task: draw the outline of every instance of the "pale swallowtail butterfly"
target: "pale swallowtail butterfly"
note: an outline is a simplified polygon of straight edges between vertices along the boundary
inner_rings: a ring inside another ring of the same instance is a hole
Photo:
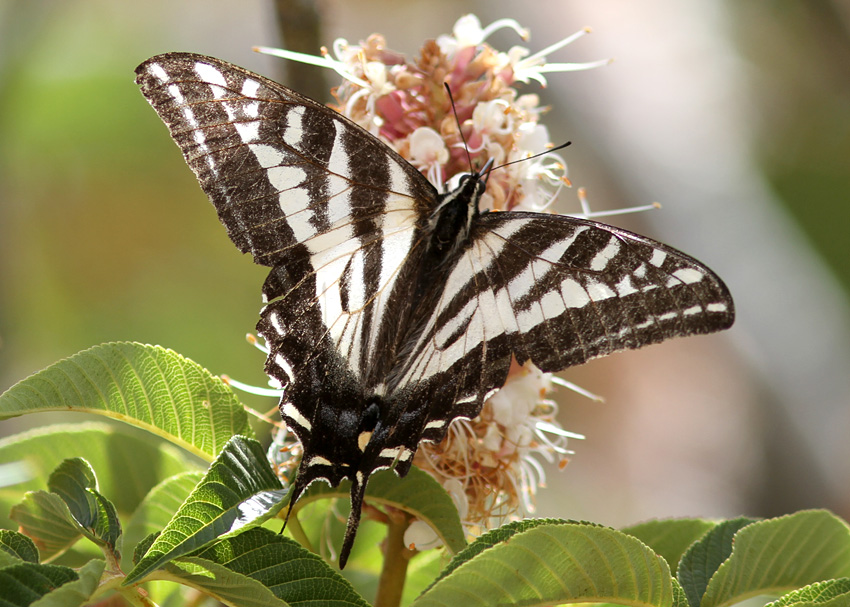
[[[419,171],[381,141],[340,114],[277,83],[219,59],[187,53],[168,53],[148,59],[137,68],[137,84],[168,128],[237,247],[271,270],[263,286],[264,306],[257,329],[269,346],[266,372],[285,388],[279,407],[284,421],[303,443],[303,458],[291,493],[293,502],[312,482],[321,479],[335,486],[345,477],[351,481],[351,512],[340,558],[343,567],[356,534],[368,477],[376,470],[392,466],[401,477],[407,474],[420,441],[441,441],[454,418],[477,416],[485,399],[504,384],[513,357],[550,373],[620,350],[645,346],[671,337],[714,332],[731,326],[734,316],[732,297],[720,279],[700,262],[668,246],[617,228],[577,218],[524,212],[480,212],[478,205],[486,183],[481,174],[469,174],[452,192],[440,193]]]

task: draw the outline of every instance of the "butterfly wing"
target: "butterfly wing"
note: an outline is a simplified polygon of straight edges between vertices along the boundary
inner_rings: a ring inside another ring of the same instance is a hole
[[[419,416],[422,439],[440,441],[451,418],[476,416],[486,396],[505,382],[513,356],[521,363],[530,360],[546,373],[556,371],[620,350],[637,348],[678,336],[709,333],[730,327],[734,319],[734,305],[726,286],[709,268],[682,252],[642,236],[607,225],[569,217],[531,213],[487,213],[478,218],[468,246],[448,273],[437,305],[423,320],[423,328],[398,377],[397,390],[411,387],[421,395],[402,399],[412,408],[427,402],[428,412]],[[416,448],[404,439],[406,448]]]
[[[187,53],[170,53],[151,58],[137,67],[137,83],[172,135],[237,247],[272,269],[263,287],[265,305],[257,328],[270,347],[265,370],[286,388],[280,407],[283,419],[304,444],[304,456],[292,497],[296,498],[313,480],[324,479],[336,486],[344,476],[353,479],[352,508],[358,517],[368,474],[358,477],[351,465],[363,456],[358,439],[370,418],[370,398],[394,361],[395,336],[411,304],[402,283],[420,266],[424,225],[437,200],[437,190],[413,167],[376,138],[340,114],[259,75],[215,58]],[[357,521],[349,525],[345,555],[352,543]]]
[[[274,267],[262,293],[268,302],[261,333],[273,342],[269,365],[284,386],[303,362],[300,352],[322,349],[327,338],[353,374],[379,375],[381,370],[368,367],[383,358],[375,353],[383,344],[384,316],[397,317],[388,297],[417,243],[417,222],[430,211],[438,194],[423,176],[387,146],[343,116],[268,79],[218,59],[187,53],[171,53],[151,58],[137,68],[137,81],[143,93],[168,127],[235,244],[258,263]],[[309,325],[310,330],[288,331],[291,348],[275,347],[283,337],[280,324]]]

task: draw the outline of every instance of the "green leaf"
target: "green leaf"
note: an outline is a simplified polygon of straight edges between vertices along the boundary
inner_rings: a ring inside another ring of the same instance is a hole
[[[446,556],[444,552],[439,550],[426,550],[417,555],[409,564],[403,592],[401,605],[410,605],[414,599],[430,587],[439,576],[444,565]],[[354,576],[356,570],[352,568],[352,572],[345,571],[347,576]],[[357,586],[361,592],[367,593],[362,586]]]
[[[457,553],[466,546],[465,534],[454,503],[449,495],[432,476],[412,466],[405,478],[399,478],[392,470],[383,470],[372,475],[368,481],[366,501],[372,504],[388,505],[405,511],[428,523],[434,530],[452,553]],[[335,488],[330,487],[324,483],[314,483],[299,500],[293,511],[317,499],[336,498],[348,498],[350,493],[350,481],[345,481]]]
[[[0,588],[2,592],[0,599],[0,607],[24,607],[47,595],[63,585],[79,579],[78,574],[70,568],[60,566],[29,563],[21,563],[0,569]]]
[[[201,481],[126,580],[125,584],[133,583],[174,558],[198,549],[226,533],[230,533],[250,524],[258,524],[274,514],[282,505],[281,500],[285,493],[280,482],[271,468],[260,443],[236,435],[227,444]]]
[[[0,549],[0,567],[4,567],[16,564],[21,562],[21,559],[17,558],[8,552]]]
[[[337,571],[328,566],[323,559],[303,548],[295,541],[260,527],[255,527],[216,543],[200,552],[197,557],[220,564],[235,572],[259,581],[273,592],[275,596],[285,601],[290,605],[307,607],[318,603],[330,607],[369,607],[366,602]]]
[[[767,604],[765,607],[844,607],[850,603],[850,578],[840,578],[812,584],[791,592],[783,596],[778,600]]]
[[[34,607],[77,607],[85,604],[89,604],[89,600],[98,588],[99,583],[105,567],[105,560],[91,560],[77,571],[79,579],[66,583],[43,597],[34,603]]]
[[[253,436],[246,413],[230,388],[199,365],[165,348],[126,342],[117,342],[97,346],[58,362],[16,384],[0,396],[0,420],[28,413],[70,410],[98,414],[121,420],[159,435],[206,460],[211,459],[234,434]]]
[[[138,564],[162,532],[156,531],[143,538],[140,542],[138,542],[134,548],[134,552],[132,560],[133,564]]]
[[[124,536],[125,546],[135,546],[144,538],[165,528],[179,508],[203,477],[203,472],[185,472],[165,480],[151,490],[147,497],[143,500],[126,525]]]
[[[22,502],[12,508],[11,518],[17,522],[24,533],[31,538],[37,546],[42,559],[51,559],[70,548],[82,535],[80,528],[73,518],[67,505],[58,495],[44,491],[28,492]]]
[[[88,462],[80,458],[71,458],[61,463],[48,479],[48,489],[64,500],[71,514],[86,536],[96,544],[105,548],[119,557],[120,546],[117,545],[121,534],[121,526],[115,509],[111,502],[99,493],[96,475]]]
[[[275,597],[272,591],[259,582],[248,577],[232,571],[224,566],[198,558],[185,557],[176,561],[172,561],[154,575],[154,579],[170,580],[196,589],[229,605],[240,607],[288,607],[285,602]]]
[[[4,529],[0,529],[0,551],[15,558],[26,562],[39,563],[39,556],[37,548],[30,538],[20,533],[13,531]]]
[[[488,531],[477,538],[463,550],[455,555],[431,586],[480,553],[500,543],[505,542],[514,535],[542,525],[585,524],[592,524],[560,519],[524,519],[524,520],[508,523],[498,528]]]
[[[44,489],[44,479],[66,458],[75,456],[85,458],[97,472],[100,490],[111,498],[120,513],[132,513],[151,488],[165,478],[198,466],[194,457],[192,464],[182,451],[164,441],[151,441],[149,434],[140,432],[127,426],[121,427],[104,423],[82,423],[53,425],[22,433],[0,441],[0,463],[19,461],[24,463],[29,470],[31,480],[11,487],[5,487],[0,495],[0,526],[11,527],[6,515],[10,507],[21,500],[25,492]]]
[[[701,519],[666,519],[649,521],[621,529],[625,533],[636,537],[649,546],[658,554],[665,558],[671,570],[675,571],[682,556],[691,545],[705,535],[717,523]]]
[[[512,535],[508,539],[485,550],[456,569],[425,592],[413,603],[414,607],[457,605],[461,602],[465,607],[510,605],[539,606],[572,602],[610,602],[637,605],[668,606],[675,598],[668,564],[637,539],[610,528],[581,523],[542,524]]]
[[[820,581],[850,576],[850,529],[844,521],[826,510],[809,510],[782,517],[761,521],[747,526],[736,533],[731,556],[719,567],[709,583],[701,602],[701,607],[709,607],[736,602],[758,595],[780,595],[790,590]]]
[[[674,599],[671,607],[689,607],[687,596],[684,590],[675,578],[672,578],[672,583]]]
[[[709,531],[688,549],[680,560],[677,575],[679,581],[686,593],[690,605],[698,607],[711,578],[722,563],[728,558],[732,551],[733,540],[737,532],[744,527],[753,523],[758,519],[740,517],[722,522]]]

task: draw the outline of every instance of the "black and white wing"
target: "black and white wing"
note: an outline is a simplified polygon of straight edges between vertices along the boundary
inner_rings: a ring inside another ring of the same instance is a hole
[[[442,440],[447,423],[459,415],[476,415],[488,393],[504,384],[512,356],[522,363],[529,360],[546,373],[556,371],[617,351],[642,347],[673,337],[709,333],[730,327],[735,317],[731,295],[717,276],[700,262],[672,248],[642,236],[596,222],[555,215],[511,212],[480,214],[470,237],[468,247],[448,271],[437,302],[424,318],[422,327],[402,367],[398,381],[402,386],[427,386],[432,395],[443,385],[449,393],[444,400],[431,399],[424,439]]]
[[[338,113],[265,78],[218,59],[187,53],[170,53],[152,58],[137,67],[137,81],[147,99],[164,121],[239,250],[251,253],[258,264],[274,267],[263,291],[267,301],[290,298],[284,308],[296,307],[302,319],[309,317],[323,324],[324,331],[301,335],[300,348],[319,348],[314,339],[328,337],[355,375],[369,370],[370,362],[383,358],[378,353],[387,299],[415,242],[417,222],[428,213],[438,193],[420,173],[389,148]],[[304,361],[288,359],[288,352],[276,352],[284,386],[292,379],[291,370]],[[269,311],[270,322],[276,325],[278,316]]]
[[[358,519],[367,478],[375,466],[360,474],[364,440],[388,407],[375,404],[387,387],[383,379],[395,362],[399,331],[412,307],[406,280],[413,280],[423,252],[422,238],[429,215],[437,203],[437,190],[413,167],[376,138],[341,115],[270,80],[219,59],[188,53],[169,53],[146,60],[135,70],[141,91],[164,122],[239,250],[251,253],[257,263],[273,268],[262,289],[266,304],[257,328],[270,348],[265,370],[286,389],[279,408],[284,420],[304,444],[304,456],[293,492],[293,502],[312,481],[322,479],[336,486],[343,477],[352,479],[352,512]],[[357,524],[352,522],[341,562],[345,561]]]
[[[271,269],[262,291],[266,300],[257,329],[270,346],[265,370],[285,388],[280,407],[283,418],[303,443],[304,454],[293,490],[293,501],[313,481],[322,479],[335,486],[344,478],[352,480],[352,509],[340,558],[343,566],[353,543],[368,478],[375,470],[394,466],[399,475],[407,473],[420,440],[441,441],[454,418],[477,416],[486,397],[504,384],[512,359],[531,361],[545,371],[556,371],[618,350],[636,348],[676,336],[714,332],[730,327],[735,316],[731,297],[720,279],[702,264],[673,248],[610,226],[567,217],[529,213],[478,213],[485,180],[477,173],[463,179],[455,191],[440,195],[414,167],[369,133],[337,113],[274,82],[223,61],[194,54],[172,53],[151,58],[137,68],[137,80],[146,98],[163,119],[237,246]]]
[[[403,360],[394,368],[389,391],[395,416],[406,421],[393,427],[380,442],[389,459],[378,463],[386,467],[396,458],[396,470],[404,475],[420,440],[441,441],[452,419],[477,415],[487,397],[504,384],[513,358],[522,363],[530,360],[543,371],[554,372],[616,351],[637,348],[673,337],[715,332],[730,327],[734,320],[733,300],[720,279],[700,262],[670,247],[638,235],[596,222],[545,214],[510,212],[479,214],[464,249],[446,270],[443,279],[434,289],[433,303],[420,310]]]

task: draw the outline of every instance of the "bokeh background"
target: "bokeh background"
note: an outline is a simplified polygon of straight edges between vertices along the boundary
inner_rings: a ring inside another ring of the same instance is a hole
[[[594,210],[660,202],[664,209],[611,221],[677,246],[706,262],[726,280],[737,302],[738,322],[724,335],[686,339],[603,359],[562,374],[607,399],[600,405],[563,389],[557,393],[563,426],[588,437],[570,444],[575,453],[565,471],[547,467],[548,488],[540,493],[538,514],[624,525],[655,516],[771,516],[805,507],[827,507],[850,518],[850,336],[847,295],[850,273],[850,6],[842,0],[765,2],[648,0],[428,1],[280,2],[284,18],[271,0],[149,2],[0,0],[0,390],[62,357],[105,341],[134,340],[168,346],[212,370],[262,385],[262,355],[243,341],[257,319],[264,271],[234,249],[163,126],[133,85],[133,68],[150,55],[178,49],[206,53],[240,64],[315,96],[325,95],[335,76],[317,69],[288,75],[286,62],[252,53],[253,45],[285,46],[314,52],[340,35],[354,42],[380,31],[394,49],[414,54],[425,39],[449,32],[457,17],[474,11],[485,25],[502,17],[513,17],[533,32],[526,44],[505,30],[488,41],[503,51],[518,43],[537,51],[587,25],[595,32],[549,57],[550,61],[616,60],[594,71],[552,75],[547,89],[530,86],[552,109],[544,118],[555,141],[573,140],[566,154],[572,182],[587,188]],[[3,421],[0,436],[58,419],[58,415]],[[578,212],[575,191],[565,191],[558,203],[562,212]],[[293,6],[317,10],[318,28],[296,16]],[[274,403],[245,398],[260,409]]]

